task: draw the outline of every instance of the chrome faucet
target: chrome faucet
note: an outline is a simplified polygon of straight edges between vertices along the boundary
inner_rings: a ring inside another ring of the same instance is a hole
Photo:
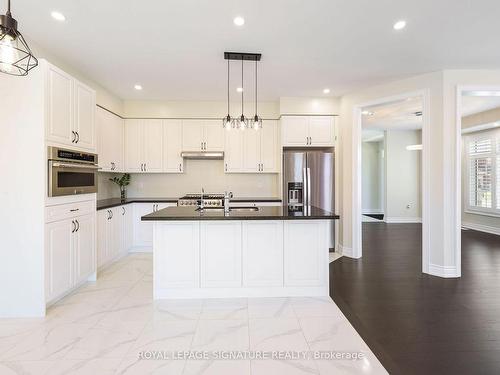
[[[230,207],[229,202],[230,204],[230,199],[233,198],[233,194],[234,193],[225,191],[224,196],[224,213],[229,213],[230,209]]]
[[[199,206],[199,210],[203,210],[205,209],[204,198],[204,189],[202,186],[201,191],[201,197]]]

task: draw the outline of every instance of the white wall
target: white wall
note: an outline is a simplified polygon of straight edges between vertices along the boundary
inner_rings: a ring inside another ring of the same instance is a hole
[[[415,130],[391,130],[385,132],[385,153],[386,193],[385,222],[421,222],[421,151],[410,151],[405,148],[410,145],[421,144],[421,131]]]
[[[340,104],[340,99],[335,97],[319,98],[311,98],[303,97],[305,98],[291,97],[282,97],[279,104],[280,114],[283,115],[335,115],[339,114]]]
[[[384,213],[382,184],[383,176],[383,168],[384,168],[382,155],[383,153],[382,142],[362,142],[362,209],[363,213]]]

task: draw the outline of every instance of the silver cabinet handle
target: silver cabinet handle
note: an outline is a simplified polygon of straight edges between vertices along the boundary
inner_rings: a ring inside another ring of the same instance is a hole
[[[78,132],[74,132],[76,133],[76,138],[77,136],[75,143],[78,143],[80,139],[79,133]]]
[[[73,228],[72,226],[72,232],[70,233],[74,233],[76,229],[76,225],[74,220],[72,220],[72,224]]]
[[[76,133],[74,131],[70,131],[72,132],[73,140],[72,138],[72,143],[75,143],[76,139]]]
[[[147,171],[147,165],[148,164],[144,163],[144,171]]]
[[[70,212],[75,212],[80,210],[77,208],[75,209],[70,209]]]
[[[201,150],[203,150],[203,142],[201,142]]]
[[[78,232],[80,227],[79,221],[77,220],[75,220],[77,225],[76,232]]]
[[[123,213],[122,211],[122,216],[125,215],[125,211],[126,212],[124,207],[122,207]]]
[[[228,167],[226,162],[225,164],[225,169],[226,173],[228,171]]]
[[[112,210],[110,210],[111,215],[111,219],[112,219],[114,215]]]
[[[179,166],[179,171],[182,171],[182,163],[180,163]]]

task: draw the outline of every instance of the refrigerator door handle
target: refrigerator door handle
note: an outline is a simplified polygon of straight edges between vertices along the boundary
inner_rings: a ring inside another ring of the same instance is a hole
[[[305,168],[303,168],[303,206],[307,206],[308,204],[308,198],[309,194],[308,193],[309,189],[307,177],[307,169]]]
[[[307,206],[310,206],[311,204],[311,174],[309,166],[307,169]]]

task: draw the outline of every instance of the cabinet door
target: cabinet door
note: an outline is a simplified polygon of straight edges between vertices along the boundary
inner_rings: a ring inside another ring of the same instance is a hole
[[[240,287],[242,283],[241,276],[241,221],[220,223],[214,222],[200,222],[201,285],[201,287]]]
[[[286,116],[281,119],[282,136],[282,140],[283,146],[307,146],[308,128],[308,116]]]
[[[50,301],[60,296],[69,290],[73,285],[73,235],[72,231],[74,228],[72,220],[64,220],[46,224],[45,267],[45,279],[46,301]]]
[[[309,129],[310,145],[315,146],[334,146],[334,124],[333,117],[329,116],[313,116],[309,118]]]
[[[182,136],[182,151],[201,151],[202,149],[203,136],[204,120],[182,120],[183,127]]]
[[[141,120],[125,120],[125,168],[126,172],[143,172],[143,165],[144,161],[142,156],[143,140],[143,128]]]
[[[162,120],[145,120],[143,123],[144,128],[143,132],[144,136],[143,151],[145,167],[145,171],[152,173],[158,173],[163,171],[163,127]]]
[[[77,230],[74,234],[75,271],[75,284],[78,284],[88,279],[91,274],[95,272],[96,268],[95,248],[96,242],[95,233],[96,223],[95,214],[89,214],[75,218],[77,225]]]
[[[124,219],[123,210],[121,206],[112,208],[112,215],[111,224],[113,227],[113,243],[111,259],[115,259],[118,256],[123,253],[125,245],[124,244]]]
[[[163,171],[169,173],[183,173],[183,160],[181,156],[182,148],[182,120],[165,120],[163,123]]]
[[[74,145],[73,141],[75,138],[72,133],[73,127],[73,81],[72,77],[54,66],[48,64],[47,77],[47,109],[48,113],[47,122],[47,140],[67,145]]]
[[[315,220],[309,220],[297,221],[293,220],[284,223],[284,258],[285,270],[284,274],[285,286],[324,286],[327,282],[325,275],[325,267],[328,268],[328,252],[326,222]]]
[[[244,158],[243,149],[243,133],[238,130],[233,129],[225,132],[225,152],[224,156],[225,162],[225,172],[230,173],[238,173],[243,172],[243,156]]]
[[[108,257],[108,243],[107,245],[108,238],[109,212],[109,210],[106,209],[97,211],[97,267],[99,268],[106,264]]]
[[[222,125],[222,121],[216,120],[206,120],[204,130],[204,140],[206,148],[205,151],[224,151],[224,134],[225,130],[224,130]]]
[[[78,148],[87,149],[85,150],[95,151],[96,147],[95,116],[96,105],[95,100],[95,91],[83,84],[75,80],[74,83],[74,102],[75,106],[74,109],[75,113],[74,130],[77,134],[77,138],[75,144]]]
[[[123,251],[128,252],[133,245],[133,205],[129,204],[130,205],[125,205],[121,207],[122,211],[123,219]]]
[[[134,203],[133,214],[133,225],[134,239],[133,244],[136,249],[141,250],[151,250],[152,248],[153,227],[151,222],[145,222],[141,221],[141,217],[153,212],[153,203]]]
[[[199,230],[199,222],[194,221],[187,221],[183,222],[169,222],[165,224],[160,222],[156,222],[155,241],[156,246],[154,266],[155,271],[154,284],[155,282],[154,290],[165,288],[198,288],[200,285],[199,279],[200,271],[199,258],[200,243]]]
[[[274,173],[279,173],[278,141],[278,126],[277,121],[265,121],[263,124],[263,128],[259,131],[261,144],[260,150],[261,154],[261,164],[262,168],[261,172]]]
[[[256,131],[257,130],[248,129],[250,130],[243,131],[243,135],[244,163],[243,167],[245,172],[259,172],[260,168],[261,156],[260,158],[261,150],[261,137],[260,130]]]
[[[124,120],[117,116],[110,113],[111,118],[110,120],[112,124],[112,137],[110,141],[112,153],[111,160],[114,164],[114,172],[124,172]]]
[[[112,171],[113,154],[114,128],[111,115],[110,113],[100,108],[96,108],[96,122],[97,142],[98,162],[103,171]]]
[[[247,221],[242,223],[242,232],[243,274],[243,286],[253,287],[266,286],[283,286],[283,221]],[[265,258],[265,262],[261,261]]]

